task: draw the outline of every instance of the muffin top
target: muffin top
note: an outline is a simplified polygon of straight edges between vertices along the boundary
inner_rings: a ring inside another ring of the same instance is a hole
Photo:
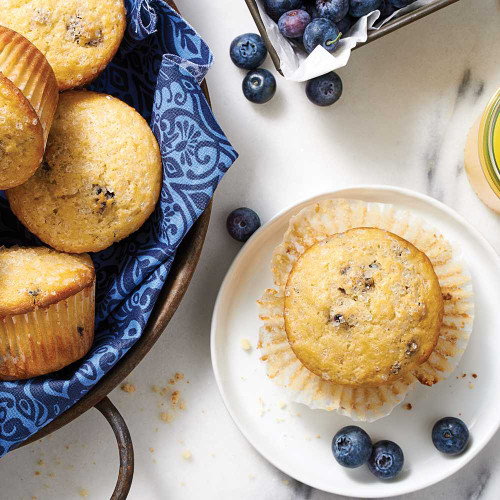
[[[21,184],[31,176],[39,166],[43,156],[44,142],[42,126],[34,109],[18,88],[0,72],[0,189],[6,189]]]
[[[123,36],[126,24],[125,9],[123,0],[58,0],[3,0],[0,11],[0,24],[19,32],[31,41],[47,58],[54,70],[60,90],[64,90],[88,83],[102,71],[116,53]]]
[[[334,235],[308,248],[294,264],[285,289],[285,326],[290,345],[298,358],[310,371],[326,380],[349,386],[376,386],[396,380],[414,369],[429,357],[437,342],[443,315],[443,300],[439,283],[432,265],[427,256],[407,241],[389,232],[375,228],[355,228]]]
[[[14,213],[28,229],[53,248],[72,253],[78,253],[101,250],[122,239],[138,229],[153,211],[161,188],[162,165],[158,143],[146,121],[132,108],[120,100],[104,94],[85,91],[71,91],[62,94],[48,139],[44,161],[34,176],[22,185],[7,191],[8,200]]]
[[[88,255],[73,255],[62,253],[43,247],[13,247],[9,248],[0,247],[0,317],[27,313],[39,307],[46,307],[75,294],[93,284],[95,276],[93,263]]]

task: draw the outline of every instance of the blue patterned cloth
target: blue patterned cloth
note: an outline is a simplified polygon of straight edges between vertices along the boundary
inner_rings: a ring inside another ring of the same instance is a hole
[[[238,156],[219,127],[199,86],[214,59],[210,50],[193,28],[162,0],[125,0],[127,11],[127,30],[117,55],[91,88],[114,95],[133,106],[149,121],[160,146],[163,164],[163,184],[159,202],[154,213],[141,229],[124,240],[101,252],[92,255],[97,275],[96,316],[96,336],[92,349],[84,359],[57,373],[20,382],[0,382],[0,457],[69,408],[90,390],[104,376],[141,336],[160,291],[171,267],[178,245],[208,204],[221,178]],[[0,199],[0,245],[41,245],[39,241],[15,219],[3,195]]]

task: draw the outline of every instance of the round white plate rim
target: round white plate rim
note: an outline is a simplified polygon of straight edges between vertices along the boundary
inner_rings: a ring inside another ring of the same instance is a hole
[[[433,206],[439,210],[444,212],[459,223],[463,225],[476,236],[485,250],[489,253],[492,259],[500,268],[500,257],[484,236],[470,223],[453,209],[441,202],[425,194],[412,190],[395,186],[381,185],[353,185],[335,190],[322,192],[286,207],[277,213],[252,236],[248,241],[255,238],[276,220],[296,207],[310,203],[327,196],[349,198],[349,192],[362,191],[370,192],[379,191],[388,191],[408,197],[417,199]],[[262,449],[252,441],[241,422],[232,410],[221,379],[216,352],[215,333],[218,320],[218,312],[225,289],[231,281],[232,274],[238,267],[239,261],[244,259],[245,253],[245,247],[243,247],[235,258],[228,270],[219,289],[214,307],[211,325],[211,337],[210,342],[212,366],[216,382],[225,407],[236,426],[246,439],[259,453],[266,460],[284,473],[312,487],[335,494],[346,495],[341,491],[326,490],[320,486],[313,484],[304,479],[291,474],[283,467],[271,460]],[[387,483],[392,487],[392,491],[383,492],[385,497],[392,497],[415,492],[438,483],[456,473],[476,456],[486,445],[500,428],[500,416],[495,427],[491,428],[490,432],[483,435],[480,443],[474,450],[467,453],[464,461],[457,463],[457,467],[448,469],[438,480],[431,479],[427,482],[422,482],[416,486],[405,487],[405,483]],[[365,495],[361,498],[380,498],[380,494],[375,495]]]

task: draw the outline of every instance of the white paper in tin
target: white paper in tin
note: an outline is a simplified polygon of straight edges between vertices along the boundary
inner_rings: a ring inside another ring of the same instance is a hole
[[[377,30],[391,19],[430,3],[433,0],[419,0],[405,8],[400,9],[380,23],[376,23],[381,13],[377,10],[359,19],[349,32],[349,36],[341,39],[335,52],[331,54],[319,45],[311,54],[307,55],[304,51],[295,49],[287,38],[280,33],[277,25],[266,13],[264,7],[264,0],[256,0],[259,11],[270,40],[279,57],[283,74],[287,80],[302,82],[342,67],[346,65],[350,57],[352,49],[358,44],[367,41],[368,30]]]

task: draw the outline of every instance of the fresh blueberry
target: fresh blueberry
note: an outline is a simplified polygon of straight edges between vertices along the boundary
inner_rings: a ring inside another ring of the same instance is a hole
[[[368,460],[368,468],[375,476],[381,479],[391,479],[397,476],[403,468],[404,462],[404,454],[400,447],[394,442],[386,440],[382,440],[374,444],[371,455]]]
[[[469,440],[469,431],[465,423],[460,419],[453,417],[445,417],[436,422],[432,430],[432,440],[436,448],[443,453],[454,455],[462,452],[465,448]]]
[[[378,9],[379,6],[382,0],[350,0],[350,5],[349,14],[354,17],[361,17],[366,15]]]
[[[260,227],[261,223],[259,216],[250,208],[242,207],[232,211],[227,218],[226,224],[228,232],[235,240],[243,242],[247,241],[254,232]]]
[[[260,36],[254,33],[248,33],[237,36],[232,42],[230,46],[230,56],[234,64],[239,67],[245,69],[254,69],[261,65],[267,55],[267,49],[263,40]]]
[[[322,45],[327,51],[332,52],[336,49],[340,38],[340,33],[336,25],[330,20],[322,18],[316,18],[309,23],[306,28],[304,33],[303,40],[304,46],[307,52],[311,53],[318,45]]]
[[[415,2],[417,0],[390,0],[391,4],[397,9],[406,7],[411,4]]]
[[[372,452],[372,443],[368,434],[361,428],[357,426],[350,425],[339,430],[335,435],[332,441],[332,449],[334,457],[340,465],[350,468],[356,468],[366,463]]]
[[[274,95],[276,91],[276,81],[273,75],[268,70],[261,68],[249,71],[243,80],[242,87],[244,96],[250,101],[257,104],[262,104],[268,102]]]
[[[340,77],[334,72],[330,72],[326,74],[309,80],[306,85],[306,94],[311,102],[319,106],[328,106],[333,104],[341,97],[343,88],[342,81]]]
[[[352,18],[352,17],[348,15],[343,18],[343,19],[336,23],[337,27],[342,35],[343,38],[345,38],[346,34],[355,23],[356,19]]]
[[[267,13],[273,20],[277,22],[281,16],[286,12],[292,10],[300,8],[304,0],[264,0],[264,6]]]
[[[349,0],[316,0],[316,9],[318,13],[319,17],[326,18],[336,23],[342,19],[346,16],[349,10]]]
[[[390,0],[382,0],[382,2],[378,8],[381,14],[379,19],[384,19],[388,17],[393,14],[396,10],[396,8],[391,4]]]
[[[279,29],[283,36],[290,38],[295,38],[302,37],[306,27],[311,21],[311,17],[309,13],[304,10],[297,9],[285,13],[279,18],[278,25]]]

